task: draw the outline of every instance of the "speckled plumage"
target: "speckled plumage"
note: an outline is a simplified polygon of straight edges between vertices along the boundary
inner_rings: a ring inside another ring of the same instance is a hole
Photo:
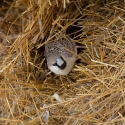
[[[54,42],[50,42],[46,44],[45,45],[45,54],[47,62],[48,68],[53,72],[57,74],[63,75],[67,75],[72,69],[74,65],[76,58],[77,51],[75,42],[73,42],[68,36],[67,38],[63,38],[59,40]],[[66,67],[63,69],[62,69],[58,67],[55,66],[57,65],[53,65],[57,62],[57,58],[63,58],[66,63]],[[76,54],[73,54],[74,53]]]

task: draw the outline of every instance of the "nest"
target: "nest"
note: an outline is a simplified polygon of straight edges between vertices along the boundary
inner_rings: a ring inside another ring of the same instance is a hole
[[[0,118],[1,124],[11,125],[15,124],[30,125],[41,125],[45,124],[52,125],[90,125],[94,124],[101,125],[125,124],[125,106],[124,102],[125,92],[125,74],[124,72],[125,66],[125,11],[124,0],[119,1],[117,0],[106,0],[104,1],[98,0],[30,0],[16,0],[12,1],[5,1],[1,3],[0,12]],[[47,67],[44,55],[44,44],[57,39],[63,35],[71,37],[76,43],[79,51],[75,65],[72,71],[66,76],[58,76],[50,72]]]

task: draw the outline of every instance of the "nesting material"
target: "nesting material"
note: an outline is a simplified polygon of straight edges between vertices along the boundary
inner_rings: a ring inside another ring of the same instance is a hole
[[[42,0],[14,0],[14,2],[9,1],[1,5],[0,10],[0,123],[8,125],[20,124],[27,125],[46,125],[44,124],[53,125],[90,125],[94,124],[101,125],[113,125],[115,124],[120,125],[125,124],[125,106],[124,102],[125,94],[125,30],[125,0],[107,0],[103,1],[99,0]],[[79,51],[73,71],[66,76],[58,76],[52,73],[48,70],[44,54],[44,45],[49,42],[52,42],[63,35],[71,37],[75,43],[82,47],[77,50]],[[85,47],[83,52],[83,46]]]

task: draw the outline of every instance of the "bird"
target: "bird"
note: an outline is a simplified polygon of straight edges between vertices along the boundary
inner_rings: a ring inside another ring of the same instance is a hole
[[[76,44],[71,38],[67,36],[67,37],[62,38],[57,40],[52,41],[45,44],[45,55],[47,63],[48,69],[50,69],[50,71],[56,74],[61,75],[67,75],[73,68],[75,64],[75,62],[77,55],[77,51]]]

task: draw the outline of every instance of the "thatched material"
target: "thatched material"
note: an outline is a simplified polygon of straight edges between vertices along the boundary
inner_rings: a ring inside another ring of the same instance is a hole
[[[0,8],[0,42],[0,99],[0,124],[13,125],[21,124],[24,125],[46,125],[44,124],[53,125],[90,125],[94,124],[103,125],[125,124],[125,108],[124,104],[125,92],[125,82],[124,78],[125,62],[125,10],[125,4],[124,0],[107,0],[103,1],[99,0],[74,0],[76,1],[68,0],[17,0],[13,2],[9,2],[4,6]],[[78,57],[73,71],[66,76],[57,76],[48,70],[44,56],[44,44],[57,39],[64,35],[69,35],[76,43],[80,43],[81,48],[85,46],[83,51],[78,54]]]

